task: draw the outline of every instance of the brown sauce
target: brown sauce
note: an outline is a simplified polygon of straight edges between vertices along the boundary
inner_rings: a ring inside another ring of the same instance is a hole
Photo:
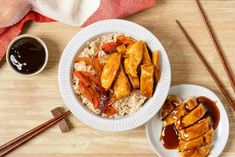
[[[165,148],[168,149],[176,149],[179,145],[179,143],[178,134],[174,124],[170,124],[172,125],[168,125],[162,128],[162,130],[160,140]]]
[[[220,119],[220,113],[218,107],[216,106],[216,102],[213,101],[206,97],[202,96],[198,97],[197,100],[198,102],[203,104],[208,110],[208,112],[212,119],[213,123],[213,128],[216,129],[219,123]]]
[[[24,74],[31,74],[36,72],[41,69],[41,68],[44,64],[45,63],[46,55],[44,47],[35,39],[30,37],[27,37],[20,39],[13,44],[10,50],[9,57],[10,63],[14,69]]]

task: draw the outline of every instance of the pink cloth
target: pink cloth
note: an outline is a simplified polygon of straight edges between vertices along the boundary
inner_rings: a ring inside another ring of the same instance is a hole
[[[41,15],[35,12],[29,12],[21,21],[12,26],[3,28],[0,28],[0,47],[1,45],[0,52],[0,61],[1,61],[5,54],[9,43],[10,43],[13,38],[20,34],[23,27],[24,23],[31,20],[31,21],[40,22],[50,22],[55,21],[47,17]]]
[[[1,45],[0,52],[0,62],[5,54],[8,45],[13,38],[20,34],[23,27],[24,23],[28,21],[43,22],[51,22],[55,20],[42,15],[36,12],[30,11],[33,8],[29,2],[25,0],[0,0],[0,47]],[[98,9],[84,22],[82,26],[86,26],[94,22],[105,19],[114,18],[121,18],[148,8],[155,6],[156,4],[155,0],[101,0]],[[3,27],[7,25],[9,27]],[[21,11],[21,14],[18,12]]]

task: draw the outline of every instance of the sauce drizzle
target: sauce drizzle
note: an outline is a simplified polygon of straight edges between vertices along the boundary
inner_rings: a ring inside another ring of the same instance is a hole
[[[216,129],[219,123],[220,119],[220,113],[218,108],[216,104],[217,103],[208,98],[203,96],[201,96],[197,98],[197,100],[198,102],[203,104],[208,110],[209,116],[212,118],[213,124],[214,131]]]

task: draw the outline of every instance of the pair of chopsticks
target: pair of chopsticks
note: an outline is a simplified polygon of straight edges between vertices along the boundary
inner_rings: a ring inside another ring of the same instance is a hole
[[[60,121],[66,117],[72,112],[68,110],[62,114],[53,118],[42,124],[27,132],[8,142],[7,143],[0,146],[0,157],[2,157],[7,154],[9,153],[29,140],[37,135],[38,135],[47,129]]]
[[[206,68],[209,73],[214,80],[217,85],[223,94],[230,105],[233,109],[235,112],[235,105],[232,99],[219,79],[213,70],[203,56],[202,53],[198,47],[195,43],[182,25],[179,20],[176,20],[176,22],[186,38],[195,52],[198,56],[201,61]],[[205,13],[204,9],[203,9],[201,4],[199,0],[195,0],[198,7],[200,11],[201,15],[209,33],[211,38],[213,42],[220,59],[226,72],[227,76],[234,91],[235,93],[235,82],[233,78],[232,73],[225,58],[221,47],[218,41],[215,36],[215,34],[209,22],[208,18]]]

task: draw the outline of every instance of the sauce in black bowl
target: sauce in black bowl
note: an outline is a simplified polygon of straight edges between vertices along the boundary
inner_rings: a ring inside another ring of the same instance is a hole
[[[32,74],[40,70],[44,65],[46,61],[46,53],[45,49],[41,43],[37,40],[31,37],[24,37],[15,41],[10,48],[8,58],[9,56],[9,64],[17,71],[23,74]]]

